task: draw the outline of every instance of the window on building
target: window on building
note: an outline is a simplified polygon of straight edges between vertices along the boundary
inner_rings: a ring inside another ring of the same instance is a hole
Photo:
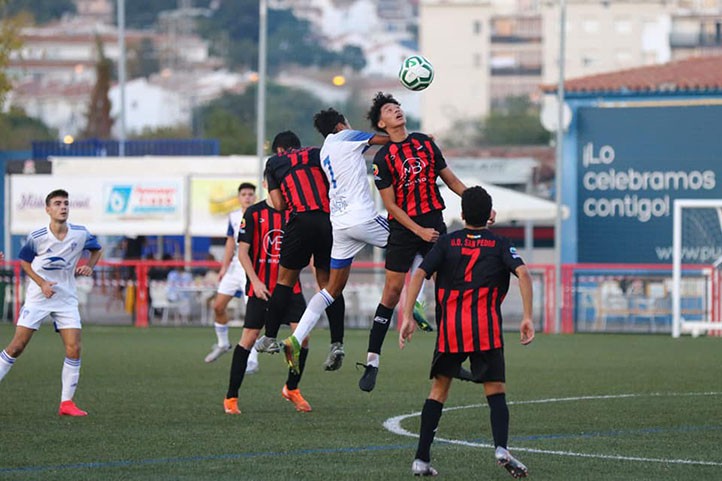
[[[618,50],[615,52],[615,56],[617,64],[621,66],[625,66],[631,64],[633,60],[633,56],[631,52],[627,50]]]
[[[600,26],[598,20],[593,18],[588,18],[583,20],[582,25],[583,31],[587,33],[598,33]]]
[[[614,28],[616,33],[621,34],[630,34],[632,30],[632,21],[628,18],[617,18],[614,22]]]

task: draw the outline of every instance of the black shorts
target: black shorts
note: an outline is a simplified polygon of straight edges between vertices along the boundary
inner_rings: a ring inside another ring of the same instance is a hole
[[[478,383],[491,382],[505,382],[505,364],[503,348],[481,351],[469,353],[442,353],[435,350],[430,373],[431,380],[437,375],[442,375],[453,378],[458,376],[462,364],[468,357],[470,361],[473,381]]]
[[[265,316],[268,306],[268,302],[254,296],[248,298],[245,311],[244,328],[253,329],[262,329],[265,324]],[[306,303],[302,294],[293,294],[284,318],[281,323],[287,325],[298,322],[306,309]]]
[[[385,268],[390,271],[406,273],[410,269],[414,259],[417,254],[424,256],[430,250],[434,243],[426,242],[403,226],[397,221],[393,219],[389,222],[390,231],[386,253],[386,257]],[[447,230],[443,220],[442,211],[439,210],[414,217],[411,219],[422,227],[428,227],[436,229],[441,235],[445,234]]]
[[[300,270],[308,265],[313,255],[314,261],[314,267],[328,271],[330,267],[330,256],[332,244],[332,231],[329,214],[319,211],[294,214],[285,226],[280,255],[280,265],[287,269],[294,270]]]

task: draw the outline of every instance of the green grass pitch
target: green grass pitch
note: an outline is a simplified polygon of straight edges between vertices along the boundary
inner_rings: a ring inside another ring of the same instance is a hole
[[[404,352],[398,349],[395,331],[386,340],[376,391],[364,394],[356,386],[361,373],[353,364],[365,359],[367,331],[347,330],[346,359],[341,371],[328,373],[320,368],[328,347],[328,331],[314,331],[310,356],[300,389],[315,411],[299,414],[279,394],[287,373],[281,356],[261,355],[260,373],[246,377],[239,402],[243,415],[227,416],[222,409],[231,355],[209,365],[202,361],[214,339],[212,328],[148,328],[86,326],[84,330],[83,366],[75,402],[91,414],[85,418],[59,418],[60,373],[64,353],[58,336],[46,324],[0,385],[0,480],[366,480],[409,479],[417,439],[385,429],[386,419],[419,412],[429,390],[428,369],[435,336],[419,332]],[[511,416],[510,447],[530,469],[530,480],[690,480],[722,479],[722,339],[634,335],[540,335],[527,349],[517,345],[517,334],[509,332],[507,338],[507,387]],[[511,480],[507,473],[493,463],[487,410],[479,385],[457,382],[452,389],[445,411],[437,436],[453,442],[435,442],[431,460],[443,479]],[[399,422],[400,429],[417,434],[419,417],[410,415]],[[13,334],[12,325],[1,324],[0,343],[4,346]],[[240,337],[240,329],[231,329],[232,338]]]

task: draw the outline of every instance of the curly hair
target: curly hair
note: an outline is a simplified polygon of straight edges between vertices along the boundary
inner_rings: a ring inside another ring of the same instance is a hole
[[[326,110],[322,110],[314,115],[313,119],[315,128],[324,138],[335,131],[336,126],[339,122],[345,124],[346,120],[344,116],[333,108],[330,108]]]
[[[370,122],[372,128],[377,131],[385,132],[385,130],[378,127],[378,123],[381,115],[381,110],[383,106],[389,103],[392,103],[400,106],[401,104],[390,94],[385,94],[382,92],[378,92],[372,101],[372,105],[367,114],[367,117]]]

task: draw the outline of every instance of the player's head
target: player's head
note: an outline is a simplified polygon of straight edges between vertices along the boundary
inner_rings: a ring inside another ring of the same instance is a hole
[[[272,151],[277,154],[283,153],[288,150],[297,149],[301,148],[301,142],[297,135],[293,132],[289,130],[278,133],[275,137],[272,144]]]
[[[62,189],[58,189],[51,191],[46,197],[45,201],[46,207],[50,206],[52,202],[53,199],[58,198],[66,199],[70,198],[68,192]]]
[[[330,108],[326,110],[322,110],[314,115],[314,125],[316,129],[324,138],[331,134],[350,127],[345,117],[333,108]]]
[[[62,221],[67,220],[69,204],[69,196],[68,192],[62,189],[57,189],[50,192],[46,197],[45,201],[47,214],[54,220]]]
[[[467,225],[475,227],[485,227],[490,217],[492,208],[492,201],[491,197],[483,187],[475,186],[466,189],[462,194],[461,198],[462,210],[462,217]]]
[[[255,185],[249,182],[244,182],[239,185],[238,190],[238,198],[241,205],[244,209],[248,207],[254,203],[256,199],[255,193],[256,189]]]
[[[372,101],[372,105],[367,114],[367,118],[369,119],[371,126],[374,130],[386,132],[388,128],[405,125],[405,117],[399,102],[390,94],[385,94],[382,92],[378,92]]]

